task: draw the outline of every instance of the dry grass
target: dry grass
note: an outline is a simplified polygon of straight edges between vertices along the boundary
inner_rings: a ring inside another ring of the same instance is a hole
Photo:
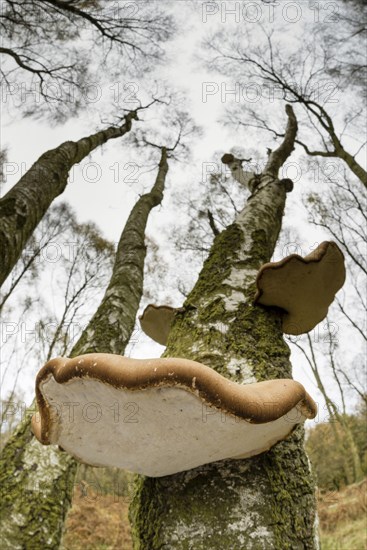
[[[63,543],[63,550],[132,550],[132,546],[128,518],[128,503],[126,498],[109,495],[97,495],[85,482],[83,493],[80,484],[76,488],[73,501],[73,505],[66,522],[66,532]],[[367,538],[366,501],[367,479],[362,482],[345,488],[339,492],[318,492],[318,507],[321,537],[321,550],[367,550]]]
[[[132,547],[128,517],[128,503],[126,498],[115,495],[99,495],[85,484],[82,493],[80,483],[75,489],[72,507],[66,522],[66,530],[62,546],[63,550],[131,550]]]
[[[367,479],[359,483],[349,486],[340,491],[328,492],[319,492],[318,499],[318,507],[321,537],[321,546],[322,550],[367,550],[367,521],[366,512],[367,512],[366,501]]]

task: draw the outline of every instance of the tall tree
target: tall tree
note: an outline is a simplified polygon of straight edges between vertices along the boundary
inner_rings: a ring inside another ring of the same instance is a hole
[[[280,98],[286,102],[299,105],[302,109],[302,125],[309,133],[296,141],[309,156],[335,158],[341,159],[354,175],[367,187],[367,173],[356,157],[365,146],[365,142],[360,144],[352,154],[349,150],[344,138],[346,131],[359,121],[361,127],[363,123],[364,104],[355,100],[341,121],[339,101],[335,94],[342,92],[355,96],[352,86],[353,80],[351,76],[342,82],[335,77],[335,81],[321,81],[321,75],[330,73],[331,66],[334,66],[332,53],[315,42],[302,43],[297,51],[292,54],[291,62],[284,62],[283,47],[272,37],[272,33],[264,30],[265,45],[260,47],[250,34],[244,39],[224,40],[221,35],[211,42],[210,47],[216,56],[214,64],[231,77],[240,75],[242,80],[250,81],[255,90],[263,90],[271,103]],[[270,132],[277,138],[283,138],[282,134],[275,130],[266,113],[266,109],[261,110],[249,108],[247,112],[248,118],[243,121],[237,107],[230,117],[234,124],[242,124],[247,127],[261,128]],[[338,109],[328,110],[337,104]],[[361,38],[359,44],[361,49],[363,43]]]
[[[134,499],[131,506],[131,516],[135,548],[154,550],[165,547],[179,549],[194,548],[198,550],[211,549],[305,548],[312,549],[317,547],[314,488],[307,457],[303,448],[303,428],[297,428],[289,438],[261,455],[245,460],[228,460],[210,464],[164,478],[137,477]],[[288,124],[282,144],[269,156],[265,169],[259,176],[258,185],[233,223],[217,235],[197,282],[172,326],[165,356],[189,358],[206,364],[225,376],[241,383],[291,377],[289,350],[281,333],[280,312],[253,305],[255,275],[262,264],[270,260],[280,231],[286,198],[285,183],[278,179],[279,170],[293,150],[297,131],[297,122],[291,106],[287,105]]]
[[[365,397],[365,369],[361,368],[357,357],[365,355],[367,338],[365,332],[365,296],[361,289],[366,287],[367,268],[366,261],[366,215],[365,208],[367,201],[366,189],[360,186],[355,186],[348,176],[346,168],[342,179],[327,178],[327,191],[308,194],[306,201],[310,222],[325,231],[342,247],[347,265],[348,279],[341,296],[336,298],[335,304],[330,313],[334,322],[322,325],[326,333],[322,339],[316,338],[314,343],[309,335],[291,343],[300,350],[312,373],[318,389],[323,397],[330,420],[330,431],[334,436],[336,444],[343,447],[344,451],[340,458],[344,472],[344,477],[349,484],[358,481],[363,477],[362,465],[355,438],[348,422],[347,405]],[[353,343],[353,350],[349,349],[351,339]]]
[[[342,428],[333,417],[326,422],[319,423],[310,429],[307,434],[306,447],[308,453],[317,477],[318,488],[331,491],[338,490],[344,485],[349,485],[348,473],[346,475],[345,464],[349,464],[352,470],[352,458],[350,454],[349,446],[345,444],[345,439]],[[367,434],[366,411],[366,399],[359,401],[357,409],[353,414],[345,414],[343,420],[353,434],[361,462],[363,466],[364,473],[366,476],[366,450]],[[335,438],[335,431],[339,431],[339,439]]]
[[[73,458],[51,446],[43,448],[33,436],[30,429],[30,418],[28,414],[22,421],[4,448],[0,457],[0,479],[1,489],[0,526],[3,547],[12,549],[33,548],[58,548],[61,540],[65,516],[70,505],[77,464]],[[144,239],[147,220],[152,209],[162,201],[166,176],[168,171],[168,159],[169,153],[165,147],[161,147],[159,166],[155,183],[150,192],[141,196],[131,212],[120,239],[117,250],[112,276],[101,303],[92,319],[70,353],[70,357],[93,351],[122,354],[134,327],[136,315],[143,289],[143,275],[146,250]]]
[[[71,242],[78,234],[83,232],[83,226],[77,223],[75,214],[67,203],[62,203],[49,208],[42,220],[28,241],[25,249],[23,249],[22,254],[7,280],[7,284],[2,289],[0,300],[0,312],[3,313],[5,305],[13,293],[17,291],[19,287],[32,287],[32,282],[38,279],[40,272],[45,266],[43,261],[47,255],[47,248],[63,234],[65,236],[69,229]],[[33,294],[37,294],[37,289],[34,287],[29,289]]]
[[[9,426],[16,427],[25,404],[16,396],[20,394],[21,374],[26,376],[32,366],[41,364],[55,355],[66,355],[83,330],[86,321],[90,316],[91,304],[103,295],[103,290],[107,285],[111,275],[115,253],[115,246],[104,238],[93,223],[78,223],[74,212],[66,202],[51,207],[37,228],[12,274],[8,287],[0,301],[2,343],[1,350],[1,378],[0,382],[3,392],[0,426],[3,447],[5,443],[3,433],[10,437],[12,431]],[[48,300],[51,293],[53,300]],[[8,388],[5,399],[5,388]]]
[[[54,199],[63,192],[67,184],[69,172],[74,165],[80,162],[96,148],[109,140],[120,137],[129,132],[132,126],[132,121],[138,119],[137,109],[125,115],[122,124],[117,127],[113,126],[76,141],[68,141],[63,143],[56,148],[43,154],[11,189],[0,200],[0,285],[4,282],[19,258],[22,251],[28,240]]]
[[[360,481],[363,477],[362,467],[357,445],[347,419],[345,401],[345,392],[342,382],[340,373],[337,368],[337,359],[335,356],[336,347],[332,337],[332,333],[329,327],[329,335],[328,348],[327,352],[329,361],[328,361],[332,375],[339,391],[339,397],[342,403],[342,409],[340,411],[335,401],[331,396],[331,392],[323,380],[320,367],[311,337],[307,334],[307,345],[302,345],[295,342],[294,345],[301,351],[307,362],[314,377],[318,389],[324,398],[327,410],[330,418],[332,431],[336,442],[340,447],[343,442],[344,448],[348,450],[348,458],[343,456],[343,464],[344,474],[348,484]]]

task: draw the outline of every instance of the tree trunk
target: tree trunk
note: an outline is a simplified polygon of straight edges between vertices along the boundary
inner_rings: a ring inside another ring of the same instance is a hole
[[[61,540],[65,517],[71,502],[77,463],[73,458],[51,446],[42,446],[32,435],[30,429],[30,418],[28,414],[6,445],[0,457],[0,475],[1,493],[0,516],[1,548],[8,548],[13,550],[58,548]],[[70,354],[71,357],[93,351],[119,354],[123,352],[134,327],[135,320],[143,289],[143,274],[146,249],[144,241],[146,225],[151,209],[159,204],[163,197],[165,179],[168,169],[166,149],[162,148],[161,157],[157,178],[151,192],[142,196],[134,207],[122,233],[118,247],[112,277],[100,306]]]
[[[130,131],[133,119],[137,119],[136,112],[132,111],[124,118],[124,124],[119,127],[111,127],[75,142],[71,141],[65,142],[56,148],[45,153],[39,158],[19,181],[0,201],[0,286],[4,282],[16,263],[29,238],[39,223],[54,199],[62,193],[66,187],[69,171],[76,164],[80,162],[96,148],[111,139],[117,138]]]
[[[303,428],[299,426],[287,440],[279,443],[268,452],[246,460],[226,460],[202,466],[192,470],[161,478],[137,477],[135,494],[130,510],[134,547],[139,550],[188,549],[203,550],[316,549],[317,543],[314,485],[303,445]],[[217,236],[197,282],[184,305],[184,311],[178,314],[171,330],[165,355],[193,359],[208,365],[224,376],[241,383],[247,383],[278,378],[291,378],[290,351],[283,338],[279,310],[252,305],[255,292],[254,281],[259,268],[271,258],[281,226],[286,194],[283,184],[277,178],[278,170],[292,151],[297,127],[292,109],[287,105],[288,125],[283,144],[271,154],[258,186],[232,224]]]
[[[346,419],[345,415],[340,413],[335,403],[328,394],[321,377],[312,342],[308,334],[308,340],[310,352],[310,357],[306,351],[300,344],[296,344],[297,348],[300,349],[308,362],[314,376],[317,387],[324,398],[327,409],[330,419],[331,428],[336,442],[341,452],[344,474],[348,485],[359,481],[364,477],[361,463],[355,439]]]

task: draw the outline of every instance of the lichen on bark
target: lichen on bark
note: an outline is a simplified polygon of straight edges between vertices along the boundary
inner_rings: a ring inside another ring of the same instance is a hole
[[[58,548],[63,528],[64,521],[67,510],[70,505],[76,468],[76,462],[69,456],[53,447],[44,449],[35,439],[30,430],[30,418],[28,414],[22,421],[2,451],[0,458],[1,505],[0,509],[1,543],[1,548],[15,550],[47,548]]]

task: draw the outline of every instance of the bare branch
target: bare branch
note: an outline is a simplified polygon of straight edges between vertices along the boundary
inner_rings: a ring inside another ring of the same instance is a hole
[[[287,104],[285,110],[288,117],[288,122],[284,138],[282,144],[275,150],[270,153],[264,172],[268,172],[272,174],[276,177],[280,168],[291,154],[294,149],[294,145],[298,129],[297,120],[291,105]]]

